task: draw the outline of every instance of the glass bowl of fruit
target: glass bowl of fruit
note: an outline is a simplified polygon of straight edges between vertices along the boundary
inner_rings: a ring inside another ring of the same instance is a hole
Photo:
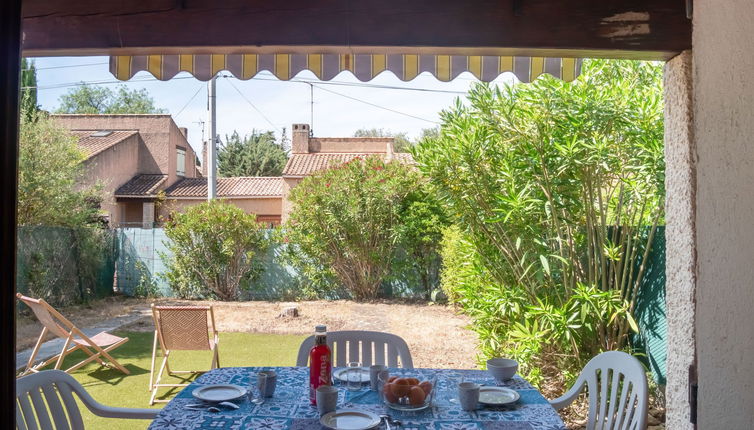
[[[435,393],[436,377],[422,378],[418,375],[405,374],[397,375],[390,375],[383,373],[378,378],[378,387],[380,396],[385,405],[393,409],[405,411],[416,411],[425,409],[431,405]]]

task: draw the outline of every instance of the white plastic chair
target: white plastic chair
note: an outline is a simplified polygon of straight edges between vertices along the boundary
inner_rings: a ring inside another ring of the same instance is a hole
[[[391,367],[400,367],[413,370],[413,363],[410,351],[406,342],[399,336],[389,333],[369,331],[334,331],[327,333],[327,344],[331,349],[333,356],[332,362],[333,366],[344,367],[349,362],[361,362],[363,366],[369,366],[375,364],[382,364]],[[314,345],[314,336],[310,336],[302,342],[298,353],[297,366],[308,366],[308,353]]]
[[[136,409],[105,406],[95,401],[77,381],[71,375],[59,370],[47,370],[19,378],[16,382],[16,427],[21,430],[34,429],[46,430],[59,429],[71,429],[75,430],[84,429],[82,418],[73,394],[74,392],[89,410],[97,416],[112,418],[141,419],[153,419],[159,414],[159,409]]]
[[[618,351],[609,351],[600,354],[590,360],[584,368],[574,385],[562,396],[549,402],[557,410],[567,407],[577,398],[585,384],[587,386],[589,401],[589,412],[586,426],[587,430],[611,430],[615,429],[626,430],[644,430],[647,426],[648,400],[648,386],[645,372],[643,367],[637,359],[626,353]]]

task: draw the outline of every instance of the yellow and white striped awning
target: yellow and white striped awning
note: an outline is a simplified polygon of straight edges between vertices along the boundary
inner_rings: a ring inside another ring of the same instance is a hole
[[[581,67],[581,59],[567,58],[505,56],[481,56],[406,54],[235,54],[231,55],[166,55],[110,56],[110,70],[118,80],[128,80],[140,71],[148,71],[159,80],[169,80],[181,71],[190,73],[199,80],[206,81],[224,70],[243,80],[250,79],[261,71],[269,71],[282,80],[289,80],[303,70],[310,70],[321,80],[330,80],[343,71],[349,71],[362,81],[368,81],[387,69],[404,81],[412,80],[422,72],[429,72],[441,81],[449,81],[468,70],[479,80],[489,82],[505,72],[513,72],[521,82],[531,82],[540,75],[546,73],[566,81],[571,81],[579,75]]]

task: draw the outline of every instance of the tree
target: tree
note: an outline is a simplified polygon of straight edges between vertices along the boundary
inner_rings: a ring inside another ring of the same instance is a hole
[[[130,90],[124,85],[120,85],[115,92],[108,87],[92,86],[83,83],[79,86],[71,89],[59,99],[60,105],[56,112],[64,114],[158,114],[167,113],[165,109],[157,108],[153,99],[146,89],[136,89]]]
[[[18,220],[19,225],[48,225],[72,227],[80,227],[98,222],[99,204],[102,200],[101,187],[81,188],[76,184],[83,172],[84,155],[78,148],[76,138],[41,112],[35,112],[30,117],[22,116],[19,143],[18,204],[17,208]]]
[[[428,190],[426,184],[421,183],[408,195],[404,202],[404,207],[401,212],[399,226],[401,245],[408,257],[397,262],[396,272],[401,272],[401,266],[407,265],[417,272],[425,299],[430,299],[435,288],[439,281],[438,276],[441,263],[439,252],[444,230],[452,224],[442,205]]]
[[[369,157],[365,159],[358,158],[330,169],[324,170],[306,178],[292,190],[290,199],[294,206],[286,231],[290,242],[294,244],[303,261],[327,270],[356,300],[371,299],[377,297],[381,283],[388,275],[400,241],[400,217],[406,198],[419,181],[417,173],[411,168],[398,162],[386,163],[377,157]],[[312,272],[305,267],[303,272]]]
[[[664,189],[662,67],[656,64],[627,61],[585,60],[582,75],[570,84],[545,75],[531,84],[500,87],[478,84],[469,92],[467,104],[459,102],[441,113],[442,127],[438,137],[423,140],[412,151],[420,170],[429,177],[435,193],[462,228],[459,240],[458,250],[469,253],[461,268],[445,266],[444,270],[452,274],[472,270],[477,278],[452,285],[459,300],[476,319],[485,355],[504,354],[520,358],[526,371],[543,367],[545,357],[562,357],[558,370],[579,369],[585,359],[603,350],[624,349],[637,327],[632,315],[656,228],[664,217]]]
[[[395,133],[389,130],[374,128],[368,129],[365,128],[354,131],[354,137],[392,137],[394,140],[394,152],[407,152],[408,149],[412,144],[405,132],[399,132]]]
[[[226,137],[225,141],[219,149],[217,156],[218,162],[219,175],[224,177],[241,176],[280,176],[288,158],[285,150],[275,143],[274,133],[270,131],[266,132],[260,132],[253,130],[251,134],[241,138],[237,131]]]
[[[33,61],[29,61],[25,58],[22,58],[21,65],[22,72],[21,75],[21,114],[28,119],[34,118],[36,113],[39,109],[37,102],[37,85],[36,68]]]
[[[234,300],[238,299],[242,284],[252,276],[256,256],[263,255],[268,245],[261,224],[256,222],[256,216],[245,212],[236,206],[220,200],[213,200],[187,209],[184,213],[176,212],[171,215],[171,219],[165,226],[165,232],[170,242],[166,243],[170,254],[160,256],[168,262],[168,270],[165,276],[173,289],[180,297],[189,298],[215,297],[221,300]]]

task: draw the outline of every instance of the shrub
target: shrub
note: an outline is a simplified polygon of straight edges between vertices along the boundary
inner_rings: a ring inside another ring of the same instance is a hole
[[[398,162],[384,162],[375,156],[364,159],[359,158],[305,178],[291,193],[290,199],[295,208],[291,212],[286,234],[298,254],[298,263],[305,274],[313,275],[320,288],[319,293],[331,294],[342,287],[355,299],[372,299],[377,297],[381,283],[388,275],[401,239],[399,225],[401,212],[406,198],[420,181],[417,173],[411,168]],[[336,284],[329,284],[328,279],[336,280]]]
[[[189,208],[183,213],[173,213],[171,220],[166,223],[165,232],[170,241],[165,243],[173,257],[161,256],[168,261],[168,269],[165,275],[171,287],[181,298],[196,298],[213,297],[223,300],[237,300],[242,284],[253,274],[255,257],[266,250],[268,243],[261,225],[257,223],[255,215],[248,214],[234,205],[218,200],[213,200]]]
[[[485,355],[509,354],[520,358],[530,370],[549,360],[561,363],[561,370],[578,370],[585,359],[605,349],[627,349],[628,333],[637,326],[631,316],[656,226],[663,218],[664,184],[661,65],[635,62],[592,60],[584,63],[582,76],[571,84],[545,76],[530,84],[496,88],[480,84],[471,89],[466,104],[460,102],[440,115],[443,122],[439,137],[421,142],[413,150],[418,167],[430,180],[436,193],[463,229],[445,238],[443,288],[474,317]]]

